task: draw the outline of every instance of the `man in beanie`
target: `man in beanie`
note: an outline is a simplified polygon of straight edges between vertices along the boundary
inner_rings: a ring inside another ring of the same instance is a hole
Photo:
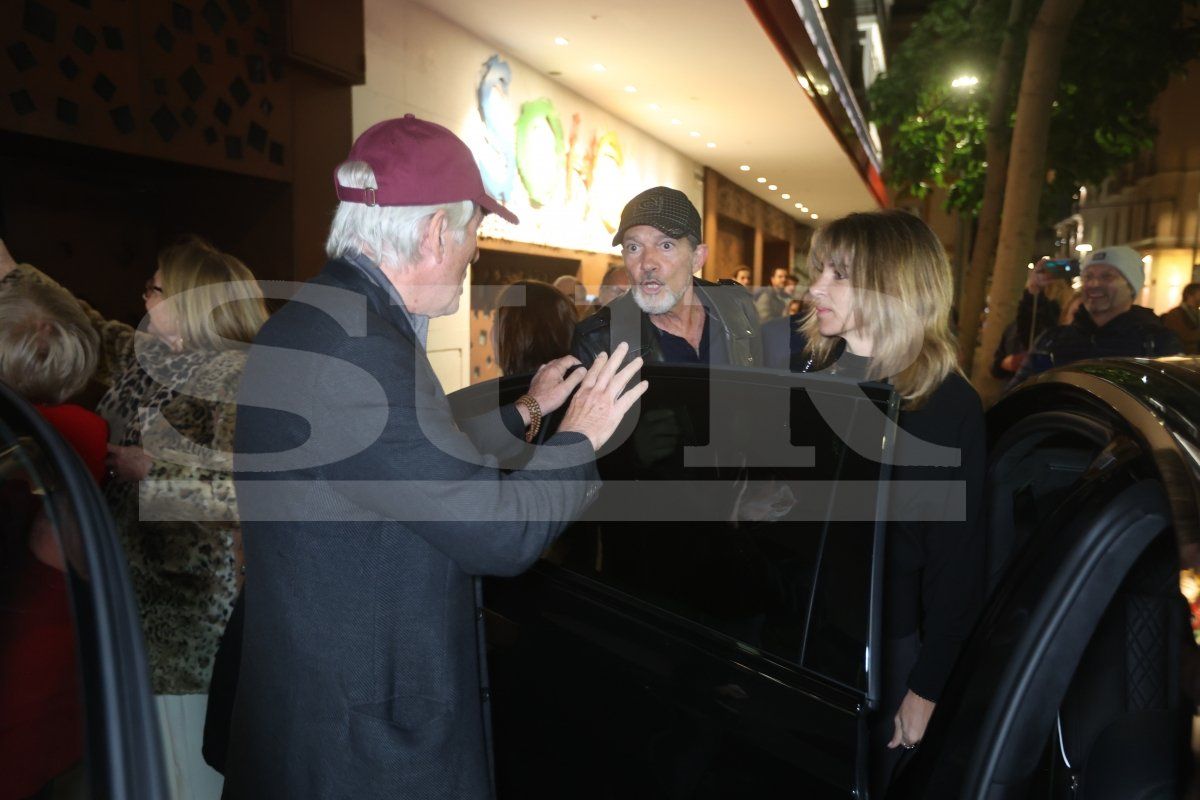
[[[527,569],[596,493],[595,455],[646,385],[623,391],[641,360],[618,372],[624,344],[584,373],[570,356],[543,365],[518,403],[475,420],[456,421],[424,349],[429,319],[457,310],[466,270],[477,255],[477,229],[485,212],[518,220],[486,192],[470,149],[448,130],[410,115],[376,124],[362,134],[333,178],[339,202],[327,243],[328,264],[264,325],[249,354],[239,397],[234,463],[246,558],[242,652],[226,762],[225,798],[488,798],[495,795],[490,765],[490,713],[478,575],[515,575]],[[538,432],[541,416],[563,405],[578,386],[557,432],[541,448],[525,444]],[[522,469],[504,474],[505,458],[521,462]]]
[[[571,351],[586,365],[620,341],[628,341],[647,362],[663,362],[745,366],[761,366],[762,352],[757,316],[751,297],[740,284],[728,279],[717,284],[695,277],[707,259],[707,246],[702,243],[700,213],[683,192],[660,185],[642,192],[625,205],[612,244],[622,248],[623,261],[631,276],[631,290],[577,325]]]
[[[1094,252],[1082,266],[1083,305],[1071,323],[1053,328],[1042,334],[1009,386],[1016,386],[1030,376],[1050,368],[1088,359],[1115,356],[1155,357],[1178,354],[1182,351],[1179,338],[1164,326],[1151,310],[1134,304],[1134,299],[1144,286],[1143,262],[1137,251],[1125,246],[1112,246]]]

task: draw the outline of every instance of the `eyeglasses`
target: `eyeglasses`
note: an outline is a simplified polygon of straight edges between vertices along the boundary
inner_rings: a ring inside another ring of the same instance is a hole
[[[151,296],[156,295],[163,296],[164,292],[161,286],[154,285],[152,281],[147,281],[142,294],[144,300],[149,300]]]

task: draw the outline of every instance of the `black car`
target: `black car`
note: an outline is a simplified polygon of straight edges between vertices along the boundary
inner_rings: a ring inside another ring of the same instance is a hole
[[[606,485],[594,507],[527,574],[486,584],[497,769],[502,797],[866,797],[867,721],[879,698],[881,559],[888,494],[868,488],[887,481],[887,437],[874,437],[875,453],[863,447],[861,432],[896,414],[896,401],[887,388],[820,376],[652,365],[639,423],[600,459]],[[1045,797],[1118,798],[1179,796],[1189,779],[1192,702],[1182,691],[1196,653],[1179,584],[1180,546],[1189,560],[1200,542],[1200,369],[1196,360],[1094,362],[1057,370],[1016,391],[991,410],[987,499],[990,602],[953,675],[923,744],[908,757],[888,797]],[[453,398],[464,412],[516,397],[524,387],[514,380],[472,387]]]
[[[606,482],[599,499],[528,574],[486,583],[497,772],[501,797],[866,797],[866,719],[878,702],[883,527],[888,511],[888,423],[899,407],[888,387],[820,375],[651,366],[638,420],[623,426],[600,461]],[[990,601],[952,676],[923,743],[907,758],[889,798],[1119,798],[1180,796],[1190,773],[1191,690],[1200,672],[1179,582],[1180,559],[1195,565],[1200,542],[1200,361],[1169,359],[1090,362],[1044,373],[989,411],[988,531]],[[0,386],[0,480],[38,496],[62,539],[79,665],[86,780],[93,795],[136,799],[168,796],[137,615],[114,531],[98,492],[75,455],[35,411]],[[468,414],[517,397],[525,383],[517,377],[472,387],[451,396],[457,410]],[[12,507],[0,512],[11,529]]]

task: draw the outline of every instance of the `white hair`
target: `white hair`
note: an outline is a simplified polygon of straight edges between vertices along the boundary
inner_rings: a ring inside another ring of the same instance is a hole
[[[326,244],[327,255],[331,258],[347,257],[360,252],[388,266],[403,267],[415,260],[426,222],[438,209],[445,212],[448,226],[460,243],[464,240],[467,227],[475,212],[475,204],[471,199],[447,204],[412,206],[369,206],[364,203],[339,202]],[[379,188],[372,168],[364,162],[347,161],[338,168],[337,179],[341,185],[350,188]]]
[[[99,336],[73,297],[63,289],[42,284],[28,283],[0,293],[0,318],[5,322],[0,327],[0,378],[31,402],[55,405],[63,403],[83,389],[96,369],[99,358]]]

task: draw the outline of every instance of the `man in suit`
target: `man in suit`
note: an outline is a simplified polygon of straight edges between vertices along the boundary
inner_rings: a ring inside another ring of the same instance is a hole
[[[571,351],[586,365],[621,340],[636,346],[647,362],[689,363],[759,367],[762,353],[757,316],[751,298],[742,286],[728,279],[715,284],[694,276],[707,260],[707,246],[701,242],[701,220],[696,208],[682,191],[659,185],[638,194],[625,205],[612,243],[622,247],[622,258],[631,278],[631,290],[576,325]]]
[[[644,382],[624,391],[641,360],[618,372],[624,346],[585,372],[570,356],[543,365],[518,403],[477,419],[456,422],[424,349],[429,318],[457,310],[466,269],[477,255],[477,228],[485,212],[518,220],[487,193],[469,149],[446,128],[408,116],[379,123],[362,134],[334,177],[339,204],[326,246],[331,261],[264,326],[250,353],[239,397],[235,465],[247,564],[243,650],[226,767],[225,798],[487,798],[494,795],[479,575],[515,575],[529,567],[596,492],[595,453],[646,387]],[[578,386],[557,433],[540,446],[526,445],[538,432],[541,416],[563,405]],[[498,468],[506,458],[524,467],[507,475]]]

